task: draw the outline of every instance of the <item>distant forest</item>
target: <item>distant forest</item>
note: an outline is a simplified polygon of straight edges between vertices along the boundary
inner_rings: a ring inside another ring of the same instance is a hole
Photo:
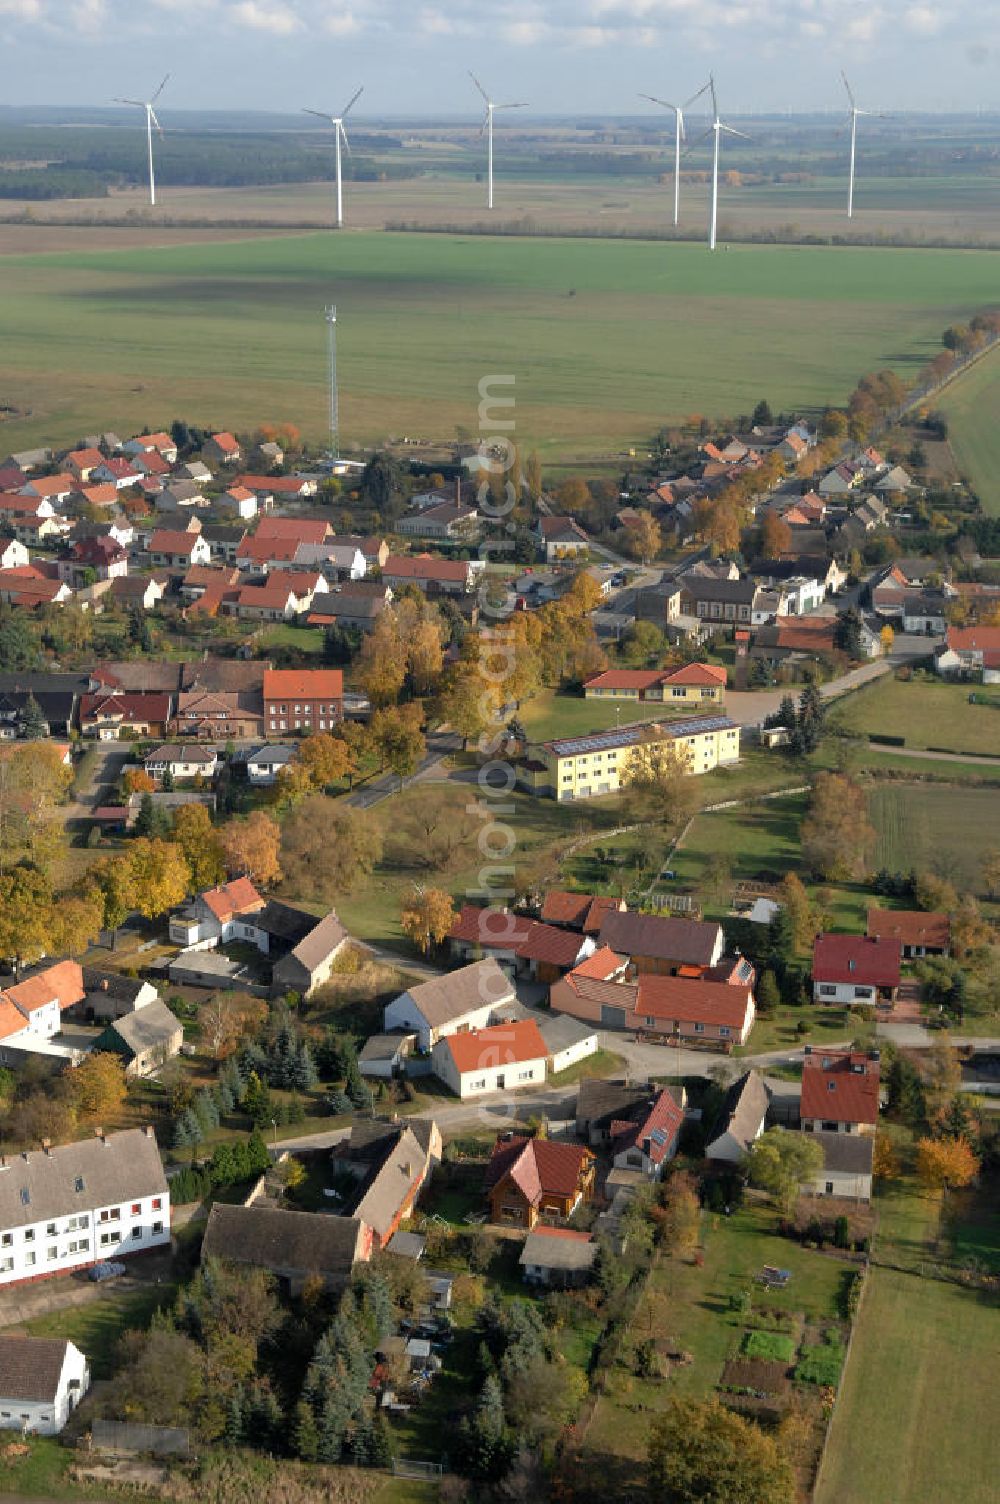
[[[67,197],[104,197],[111,188],[143,184],[147,177],[146,137],[138,111],[134,129],[83,128],[71,130],[0,125],[0,198],[39,200]],[[313,181],[332,174],[332,144],[319,133],[169,133],[154,139],[157,184],[176,186],[242,187]],[[421,169],[414,163],[376,160],[373,151],[390,152],[403,148],[399,138],[352,133],[353,152],[344,159],[344,177],[357,181],[412,177]]]

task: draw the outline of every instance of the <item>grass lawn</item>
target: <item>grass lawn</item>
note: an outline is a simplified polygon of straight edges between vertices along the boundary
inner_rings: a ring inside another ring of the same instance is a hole
[[[996,1397],[1000,1383],[1000,1344],[996,1339],[996,1315],[978,1291],[877,1267],[871,1273],[828,1444],[816,1500],[820,1504],[938,1504],[949,1498],[966,1504],[991,1504],[996,1498]]]
[[[920,678],[907,681],[885,676],[849,695],[830,712],[830,725],[867,736],[871,733],[905,737],[905,746],[977,755],[1000,754],[1000,686],[974,686],[978,703],[969,703],[970,686]]]
[[[734,1056],[750,1055],[782,1048],[797,1049],[806,1041],[819,1045],[832,1045],[847,1041],[874,1038],[875,1025],[850,1012],[847,1008],[827,1008],[808,1005],[803,1007],[780,1006],[770,1017],[756,1019],[747,1045],[734,1047]],[[808,1032],[800,1033],[798,1026],[803,1020],[809,1024]]]
[[[775,410],[808,410],[845,399],[861,372],[891,365],[907,374],[938,350],[940,331],[995,299],[995,256],[975,251],[732,245],[728,255],[706,258],[702,244],[355,232],[342,238],[323,232],[196,244],[5,257],[0,313],[8,385],[26,416],[6,423],[8,449],[74,440],[116,413],[118,427],[136,431],[156,413],[206,414],[236,430],[253,429],[263,418],[296,420],[310,440],[326,436],[326,343],[320,311],[336,285],[341,362],[351,376],[342,403],[342,430],[353,442],[382,443],[387,432],[454,437],[457,425],[474,425],[482,347],[491,350],[492,369],[516,373],[519,437],[549,458],[601,452],[646,437],[665,421],[693,412],[720,415],[745,410],[748,393],[766,392]],[[474,316],[480,337],[473,349],[467,328]],[[100,346],[104,357],[96,373],[89,352]]]
[[[906,784],[893,782],[874,786],[869,797],[870,815],[878,835],[873,865],[895,871],[932,870],[954,882],[959,890],[982,895],[984,886],[981,865],[983,854],[997,845],[997,818],[998,796],[996,790],[967,788],[957,785]]]
[[[623,1068],[625,1064],[623,1057],[605,1049],[599,1049],[591,1055],[549,1078],[552,1086],[565,1086],[587,1078],[613,1076]]]
[[[595,700],[547,689],[521,704],[518,715],[531,742],[587,734],[647,720],[662,719],[673,714],[671,707],[627,700]]]
[[[995,418],[1000,404],[1000,359],[994,351],[955,381],[934,404],[948,418],[949,440],[958,470],[976,492],[985,511],[992,516],[1000,515],[1000,434]]]
[[[110,1378],[115,1347],[125,1329],[146,1329],[155,1310],[170,1303],[175,1295],[175,1285],[166,1283],[128,1290],[116,1289],[113,1283],[104,1286],[98,1294],[79,1306],[66,1307],[32,1319],[24,1324],[24,1329],[32,1335],[66,1338],[74,1343],[87,1355],[94,1379]]]
[[[108,1494],[104,1490],[96,1491],[69,1480],[68,1471],[74,1460],[73,1450],[61,1444],[57,1438],[31,1437],[28,1441],[29,1452],[27,1456],[14,1459],[4,1459],[0,1475],[0,1495],[8,1494],[26,1497],[38,1497],[44,1500],[63,1499],[74,1501],[82,1499],[106,1499]],[[5,1437],[12,1441],[17,1441],[16,1432],[5,1432]]]
[[[775,1235],[776,1215],[769,1207],[747,1206],[730,1217],[703,1213],[704,1266],[677,1258],[661,1257],[651,1277],[647,1298],[641,1303],[631,1330],[635,1342],[653,1336],[692,1354],[692,1363],[674,1369],[668,1383],[633,1378],[620,1368],[612,1369],[607,1392],[601,1397],[587,1435],[587,1446],[599,1454],[618,1453],[637,1459],[644,1457],[651,1418],[672,1394],[703,1398],[715,1391],[726,1359],[737,1354],[752,1318],[729,1310],[729,1298],[748,1286],[765,1263],[788,1269],[793,1273],[787,1288],[765,1292],[757,1286],[753,1306],[819,1323],[837,1320],[844,1267],[838,1260]]]
[[[313,627],[302,627],[287,623],[280,623],[265,628],[259,639],[260,646],[267,648],[291,648],[306,654],[321,654],[324,646],[324,635],[321,629]]]

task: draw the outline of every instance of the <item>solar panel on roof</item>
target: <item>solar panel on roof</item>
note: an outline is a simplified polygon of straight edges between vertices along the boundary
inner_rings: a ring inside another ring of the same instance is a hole
[[[672,722],[644,723],[623,727],[616,730],[584,737],[555,740],[548,744],[560,755],[571,755],[635,745],[655,727],[664,736],[676,737],[701,734],[708,731],[735,729],[737,724],[728,717],[719,715],[707,717],[684,717]]]
[[[661,1129],[657,1128],[651,1131],[651,1140],[659,1146],[661,1146],[666,1143],[666,1133]]]

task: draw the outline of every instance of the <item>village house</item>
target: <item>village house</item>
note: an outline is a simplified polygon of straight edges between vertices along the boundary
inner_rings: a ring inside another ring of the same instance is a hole
[[[626,1027],[650,1032],[656,1035],[692,1043],[710,1043],[728,1050],[737,1044],[745,1044],[753,1024],[756,1011],[752,989],[748,986],[689,977],[646,974],[638,976],[636,999],[626,1017]]]
[[[282,770],[294,762],[297,754],[295,747],[287,744],[266,744],[255,749],[247,756],[246,763],[248,781],[255,786],[273,786]]]
[[[268,498],[285,503],[292,501],[304,500],[316,495],[318,488],[317,480],[307,476],[293,476],[242,474],[236,478],[235,483],[256,493],[263,509],[266,503],[264,499]]]
[[[82,970],[76,961],[64,960],[43,967],[0,992],[0,1065],[20,1065],[26,1055],[48,1056],[55,1064],[75,1062],[79,1053],[73,1048],[52,1042],[61,1031],[63,1014],[84,998]]]
[[[181,1051],[184,1036],[182,1023],[158,997],[140,1009],[127,1013],[112,1021],[94,1043],[93,1050],[117,1054],[121,1058],[127,1078],[139,1078],[152,1075]]]
[[[118,739],[122,732],[138,736],[162,737],[170,720],[173,698],[169,693],[123,692],[103,689],[81,697],[79,713],[81,734],[85,737],[94,737],[103,741]]]
[[[597,1052],[600,1044],[597,1027],[582,1022],[566,1014],[541,1013],[537,1020],[538,1027],[547,1048],[550,1075],[555,1076]]]
[[[575,1127],[577,1136],[584,1139],[593,1147],[607,1146],[611,1143],[615,1126],[647,1111],[655,1090],[645,1083],[603,1078],[584,1078],[580,1083],[576,1104]]]
[[[11,1285],[88,1266],[102,1259],[117,1258],[170,1243],[170,1194],[152,1127],[106,1134],[98,1129],[92,1138],[8,1157],[0,1174],[0,1285]]]
[[[122,973],[84,966],[82,971],[85,994],[81,1001],[66,1010],[69,1017],[91,1023],[107,1023],[115,1020],[158,999],[159,994],[152,982],[139,978],[127,977]]]
[[[33,500],[49,502],[53,507],[58,508],[67,502],[74,489],[77,477],[66,473],[30,479],[23,486],[20,493],[23,497]]]
[[[457,959],[476,961],[491,953],[500,964],[508,966],[512,972],[543,982],[553,982],[594,951],[593,939],[501,909],[464,904],[447,935],[450,950]]]
[[[497,1010],[513,1004],[517,996],[511,980],[493,958],[487,958],[411,987],[386,1005],[382,1014],[385,1031],[402,1030],[416,1032],[420,1049],[428,1051],[446,1034],[482,1029],[496,1021]]]
[[[131,460],[119,457],[112,457],[101,461],[91,472],[90,480],[95,483],[111,484],[119,491],[127,489],[138,484],[143,478],[143,474]]]
[[[899,943],[903,959],[917,959],[929,956],[950,954],[950,917],[945,913],[918,911],[901,911],[870,908],[867,913],[866,934],[871,938]]]
[[[176,780],[192,779],[199,776],[208,779],[213,778],[219,765],[219,756],[214,750],[196,745],[168,744],[158,746],[145,755],[143,761],[144,769],[149,776],[161,783],[166,776]]]
[[[90,1386],[90,1372],[85,1355],[71,1341],[54,1337],[35,1337],[19,1331],[0,1333],[0,1429],[16,1430],[23,1435],[58,1435]]]
[[[532,1019],[514,1022],[442,1036],[432,1048],[433,1072],[462,1100],[492,1092],[511,1091],[545,1081],[548,1053],[542,1036]]]
[[[268,670],[263,677],[263,699],[265,734],[272,736],[298,730],[306,735],[331,730],[343,719],[343,673],[338,669],[292,670]]]
[[[338,957],[350,943],[350,937],[333,909],[316,922],[296,944],[274,964],[272,971],[272,993],[279,996],[288,992],[297,993],[305,999],[329,981]]]
[[[490,1222],[532,1229],[538,1221],[568,1220],[580,1205],[592,1197],[595,1180],[595,1159],[589,1148],[569,1143],[506,1132],[497,1138],[486,1172],[485,1189],[490,1207]]]
[[[844,1134],[874,1134],[877,1126],[880,1097],[880,1063],[878,1053],[807,1046],[803,1061],[800,1121],[803,1132],[823,1131]]]
[[[736,722],[721,714],[683,717],[674,720],[640,722],[597,733],[530,744],[526,756],[517,769],[519,784],[537,796],[567,801],[618,792],[637,763],[655,744],[670,743],[686,764],[687,772],[694,776],[740,760],[740,727]]]
[[[248,917],[257,914],[265,907],[266,901],[256,890],[249,878],[240,877],[197,895],[183,912],[171,916],[169,922],[169,939],[188,950],[209,949],[236,939],[258,945],[258,929]]]
[[[899,939],[834,933],[824,933],[817,936],[814,945],[812,969],[814,1002],[842,1005],[892,1003],[900,983],[901,946]]]
[[[211,552],[207,541],[196,531],[157,529],[151,535],[147,549],[152,566],[188,570],[193,565],[208,565],[211,561]]]
[[[977,626],[959,628],[952,626],[947,628],[945,644],[935,653],[935,665],[938,673],[947,676],[967,676],[987,684],[1000,683],[1000,626]]]
[[[590,549],[590,538],[577,521],[570,516],[551,516],[541,515],[538,520],[536,536],[546,562],[550,563],[560,559],[574,558],[587,555]]]
[[[684,1116],[683,1108],[666,1088],[661,1088],[639,1109],[634,1109],[629,1118],[611,1123],[611,1150],[613,1166],[617,1170],[636,1171],[649,1181],[661,1179],[668,1163],[675,1156]]]
[[[228,465],[236,463],[242,458],[242,451],[240,445],[232,433],[224,431],[209,436],[202,446],[202,454],[209,465],[216,464]]]
[[[68,557],[57,561],[58,576],[76,590],[94,579],[102,580],[124,577],[128,572],[128,555],[125,549],[112,538],[90,536],[73,543]]]
[[[609,698],[686,704],[723,703],[727,681],[727,672],[724,667],[700,663],[692,663],[673,670],[608,670],[584,682],[584,698],[603,699]]]
[[[539,916],[544,923],[572,929],[584,934],[597,935],[604,917],[608,912],[617,911],[624,912],[627,906],[624,899],[602,896],[595,897],[589,894],[553,889],[548,889],[545,894]]]
[[[526,1284],[553,1289],[564,1289],[586,1283],[592,1273],[599,1247],[590,1234],[569,1228],[536,1225],[528,1234],[518,1261]]]
[[[128,440],[120,446],[124,453],[131,456],[143,453],[156,452],[171,465],[176,464],[178,457],[177,445],[170,435],[162,430],[137,436]]]
[[[166,581],[164,577],[136,575],[132,576],[118,576],[112,580],[108,598],[127,608],[133,605],[145,611],[153,610],[160,602],[166,592]]]
[[[215,499],[214,508],[218,514],[232,516],[247,521],[257,516],[259,503],[257,495],[247,488],[233,484],[224,491]]]
[[[753,603],[758,587],[753,578],[715,578],[689,572],[680,579],[680,614],[693,616],[704,623],[721,626],[751,625]]]
[[[812,1181],[805,1182],[801,1188],[806,1195],[834,1197],[849,1201],[868,1203],[872,1195],[874,1148],[874,1136],[870,1134],[847,1134],[816,1128],[811,1135],[823,1150],[823,1166]]]
[[[234,591],[224,591],[217,587],[215,592],[206,592],[196,604],[204,608],[210,600],[225,615],[231,615],[246,620],[270,621],[275,622],[287,621],[299,615],[303,606],[290,583],[278,580],[257,586],[245,584]]]
[[[367,632],[374,630],[378,620],[393,598],[391,588],[382,582],[357,580],[340,583],[314,600],[306,619],[306,625],[322,627],[335,626]]]
[[[485,568],[484,560],[454,560],[422,555],[388,555],[382,570],[382,579],[397,592],[409,583],[426,593],[463,595],[471,591]]]
[[[420,1192],[433,1168],[442,1159],[443,1147],[440,1132],[434,1121],[386,1122],[375,1119],[352,1124],[348,1138],[336,1144],[331,1152],[331,1167],[336,1176],[351,1175],[357,1182],[356,1192],[348,1197],[347,1211],[367,1229],[367,1245],[372,1253],[384,1250],[403,1222],[411,1216]]]
[[[713,967],[721,961],[723,949],[723,932],[720,924],[677,917],[612,910],[605,915],[598,936],[599,945],[628,958],[638,973],[671,974],[686,966]]]
[[[470,540],[478,531],[478,513],[475,508],[448,502],[444,502],[425,509],[418,509],[399,519],[394,530],[402,536],[439,541]]]
[[[741,1076],[730,1085],[706,1142],[705,1157],[710,1160],[740,1165],[756,1140],[764,1132],[770,1100],[770,1094],[762,1076],[753,1068]]]
[[[240,740],[261,735],[263,728],[263,709],[260,691],[252,688],[225,690],[197,688],[184,691],[178,695],[175,715],[170,724],[171,734],[218,740]]]
[[[103,462],[104,456],[98,447],[85,447],[67,453],[61,462],[69,473],[82,483],[88,482],[94,469]]]

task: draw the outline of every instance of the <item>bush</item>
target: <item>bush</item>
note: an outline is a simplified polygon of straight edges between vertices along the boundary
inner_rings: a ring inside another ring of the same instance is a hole
[[[779,1333],[754,1330],[745,1333],[742,1344],[742,1351],[745,1357],[790,1363],[795,1355],[795,1344],[791,1337]]]
[[[839,1342],[826,1341],[820,1345],[806,1349],[795,1369],[794,1376],[797,1381],[826,1387],[835,1388],[838,1382],[845,1355],[844,1346]]]

